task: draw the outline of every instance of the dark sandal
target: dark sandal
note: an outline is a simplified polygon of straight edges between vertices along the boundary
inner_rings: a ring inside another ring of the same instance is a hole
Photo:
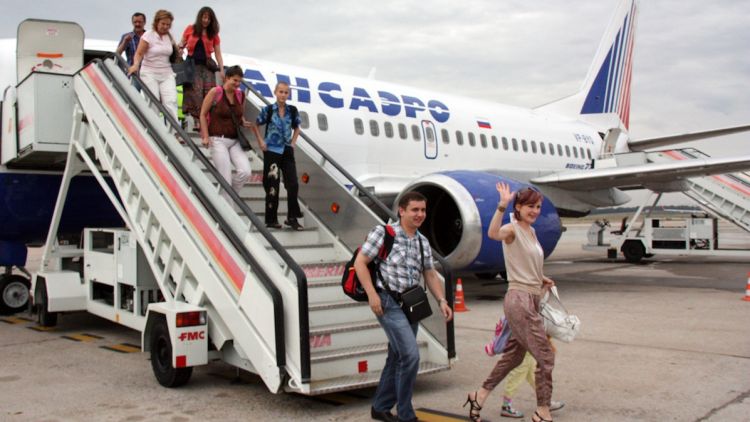
[[[469,419],[474,422],[480,422],[481,420],[480,412],[482,408],[476,400],[478,394],[476,391],[475,394],[474,399],[472,399],[470,393],[467,396],[467,401],[463,404],[464,409],[467,404],[470,404]]]
[[[553,422],[553,420],[551,419],[545,419],[539,415],[538,411],[535,411],[533,416],[532,417],[532,422]]]

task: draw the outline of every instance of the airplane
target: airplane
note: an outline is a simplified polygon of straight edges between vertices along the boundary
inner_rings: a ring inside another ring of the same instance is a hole
[[[595,208],[623,205],[631,199],[624,190],[642,188],[663,192],[684,190],[685,179],[750,169],[750,155],[716,158],[705,157],[664,163],[646,162],[639,153],[680,143],[747,131],[750,125],[723,128],[687,134],[637,140],[629,137],[630,95],[633,53],[638,7],[636,0],[622,0],[615,11],[580,90],[571,96],[531,109],[428,91],[405,86],[224,53],[224,63],[241,65],[246,84],[271,102],[274,85],[281,80],[291,84],[290,102],[299,108],[303,120],[302,129],[370,191],[390,204],[406,191],[416,190],[428,197],[428,216],[421,230],[455,270],[489,276],[505,272],[501,245],[487,237],[486,231],[498,201],[496,182],[508,182],[514,190],[531,185],[546,196],[535,229],[546,258],[554,251],[563,231],[560,216],[584,216]],[[60,179],[60,168],[32,169],[0,167],[0,265],[6,267],[0,290],[12,283],[18,293],[23,279],[9,277],[11,269],[25,266],[26,247],[44,243]],[[66,209],[60,237],[69,236],[74,241],[84,226],[111,226],[123,223],[92,178],[79,178],[73,194],[78,195]],[[89,57],[113,50],[115,43],[87,40],[85,46]],[[0,40],[2,63],[13,63],[14,40]],[[261,105],[259,100],[248,94],[248,101]],[[734,186],[750,196],[750,188]]]

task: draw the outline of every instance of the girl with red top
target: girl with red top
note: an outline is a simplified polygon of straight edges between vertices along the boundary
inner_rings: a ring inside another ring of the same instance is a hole
[[[200,122],[199,118],[202,102],[207,93],[216,86],[215,72],[218,71],[223,82],[224,78],[223,61],[220,47],[219,26],[215,13],[210,7],[204,7],[199,10],[194,24],[188,25],[185,29],[179,46],[181,50],[187,47],[188,57],[193,59],[195,66],[195,74],[192,83],[184,87],[183,112],[192,116],[194,121],[194,130],[200,132]],[[212,58],[212,54],[216,56],[215,62]]]

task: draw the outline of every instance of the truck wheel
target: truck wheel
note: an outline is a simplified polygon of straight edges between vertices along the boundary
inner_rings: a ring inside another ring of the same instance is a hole
[[[151,333],[151,361],[152,369],[157,380],[162,386],[170,388],[178,387],[186,384],[190,379],[193,367],[181,368],[174,368],[172,364],[172,347],[167,324],[165,318],[159,318],[154,324]]]
[[[11,274],[13,275],[4,275],[0,276],[0,315],[8,315],[22,311],[27,306],[30,294],[29,295],[30,282],[25,278],[19,275]]]
[[[35,298],[35,305],[37,313],[37,320],[39,325],[45,327],[53,327],[57,325],[57,312],[48,312],[48,297],[46,289],[46,284],[44,280],[40,280],[37,284]]]
[[[641,261],[645,254],[645,250],[643,244],[639,241],[631,240],[627,240],[621,248],[627,262],[633,263],[637,263]]]

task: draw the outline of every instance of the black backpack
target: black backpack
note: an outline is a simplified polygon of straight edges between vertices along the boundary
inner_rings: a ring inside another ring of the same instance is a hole
[[[344,293],[355,301],[362,302],[368,301],[367,295],[358,278],[354,267],[354,263],[360,251],[361,247],[356,249],[351,259],[346,264],[341,283]],[[393,246],[395,235],[395,231],[391,225],[384,225],[385,233],[383,243],[379,249],[377,257],[368,264],[368,269],[374,286],[378,278],[382,280],[379,268],[380,263],[387,258]]]
[[[292,105],[287,104],[286,107],[291,119],[291,125],[292,129],[296,129],[298,126],[297,121],[298,111],[296,107]],[[272,121],[273,109],[273,104],[266,106],[266,112],[265,121],[266,123],[265,128],[265,132],[264,136],[267,137],[268,133],[268,128]]]

